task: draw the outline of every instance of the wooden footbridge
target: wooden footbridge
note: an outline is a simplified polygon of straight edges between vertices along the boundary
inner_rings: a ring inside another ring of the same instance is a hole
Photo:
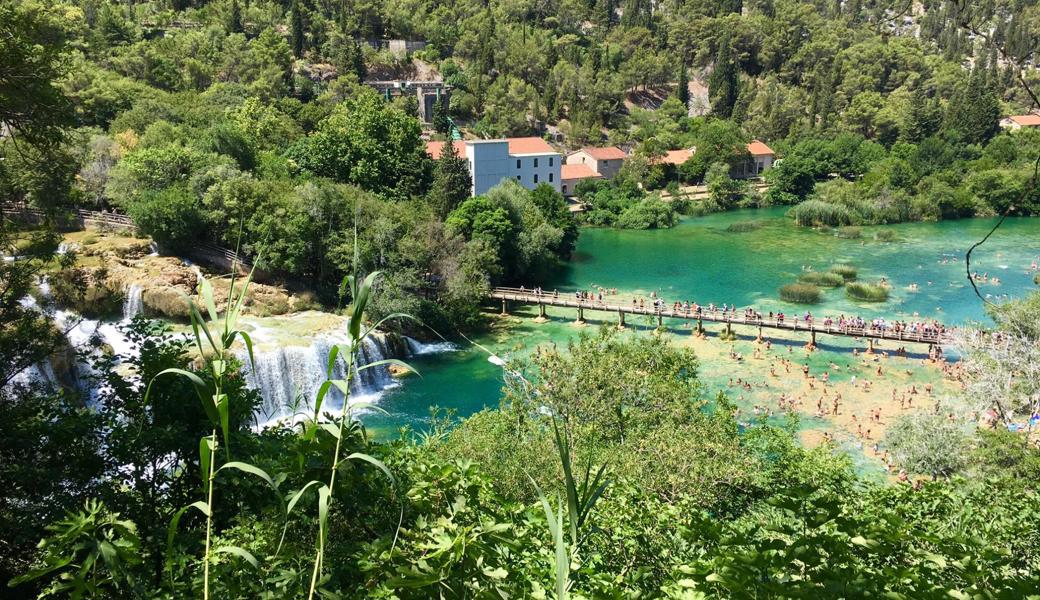
[[[595,311],[617,315],[618,327],[624,327],[626,315],[647,316],[657,319],[658,327],[663,326],[664,318],[696,323],[696,331],[703,332],[703,322],[724,323],[727,332],[732,333],[732,325],[757,327],[758,337],[762,338],[763,330],[771,330],[804,333],[810,336],[810,344],[815,346],[817,334],[866,339],[871,351],[875,341],[892,341],[902,343],[918,343],[933,346],[940,346],[953,342],[952,338],[945,327],[926,329],[922,331],[906,331],[901,329],[872,327],[869,322],[861,327],[835,323],[825,324],[824,319],[815,318],[811,321],[801,320],[795,316],[782,319],[777,316],[767,317],[755,311],[711,309],[705,306],[676,308],[671,304],[666,303],[660,306],[622,302],[605,297],[601,300],[593,297],[583,298],[574,292],[541,292],[520,288],[497,287],[490,292],[489,297],[502,302],[502,313],[507,314],[510,302],[539,306],[539,317],[546,318],[546,306],[572,308],[576,310],[577,322],[585,322],[585,311]]]

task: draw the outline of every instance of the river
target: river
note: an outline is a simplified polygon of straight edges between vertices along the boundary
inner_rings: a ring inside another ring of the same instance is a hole
[[[685,220],[670,230],[635,231],[583,229],[572,260],[546,289],[617,288],[623,298],[655,292],[667,301],[684,300],[733,304],[802,314],[807,308],[779,301],[778,287],[795,281],[804,269],[824,270],[834,263],[848,263],[858,268],[860,281],[888,280],[893,288],[889,301],[878,304],[860,304],[847,299],[842,289],[824,291],[823,303],[809,307],[815,315],[848,315],[909,319],[915,314],[957,325],[987,319],[983,304],[965,278],[964,255],[970,245],[984,236],[996,221],[989,219],[904,224],[861,228],[861,239],[840,238],[837,234],[798,227],[784,217],[785,208],[738,211]],[[433,405],[453,410],[461,417],[498,404],[503,371],[489,362],[483,350],[463,346],[459,351],[418,356],[409,361],[423,374],[384,394],[379,404],[389,415],[371,414],[364,417],[368,427],[380,435],[389,435],[402,426],[422,429]],[[1040,219],[1011,218],[973,256],[973,270],[1000,278],[1000,284],[980,284],[980,292],[994,300],[1020,297],[1036,289],[1030,267],[1040,252]],[[563,346],[581,330],[573,325],[574,311],[549,309],[550,322],[534,323],[535,309],[517,307],[498,328],[474,341],[507,358],[525,355],[539,344],[554,343]],[[709,391],[723,389],[734,369],[707,356],[701,362],[701,374]],[[814,367],[845,359],[853,342],[821,338],[824,349],[808,359]],[[731,224],[755,221],[760,227],[746,232],[727,231]],[[649,330],[651,324],[630,318],[629,331]],[[613,321],[613,316],[587,311],[590,326],[602,319]],[[877,231],[891,232],[892,241],[875,240]],[[749,353],[752,345],[747,338],[736,346]],[[684,331],[675,323],[677,335]]]

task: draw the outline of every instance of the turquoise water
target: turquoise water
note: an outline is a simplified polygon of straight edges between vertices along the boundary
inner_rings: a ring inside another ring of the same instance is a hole
[[[988,219],[862,227],[862,239],[843,239],[833,233],[800,228],[784,217],[784,209],[760,209],[688,219],[673,229],[646,231],[583,229],[574,257],[551,286],[564,290],[616,287],[623,298],[655,292],[667,301],[684,300],[733,304],[802,314],[807,308],[779,301],[777,288],[796,279],[804,269],[824,270],[835,262],[856,265],[860,281],[877,281],[884,277],[892,285],[890,301],[880,304],[859,304],[846,298],[842,289],[825,291],[824,302],[809,308],[816,315],[858,315],[863,317],[912,318],[914,314],[954,324],[986,319],[984,304],[974,293],[965,277],[964,254],[971,244],[982,238],[996,222]],[[456,352],[418,357],[411,361],[424,377],[407,379],[400,388],[389,391],[379,403],[390,415],[369,415],[365,422],[375,431],[384,435],[403,425],[422,430],[432,405],[452,409],[461,417],[498,403],[503,371],[488,362],[486,353],[470,346]],[[995,235],[973,254],[973,270],[1000,278],[1000,285],[980,284],[980,292],[992,301],[1020,297],[1036,289],[1030,264],[1040,255],[1040,219],[1008,219]],[[581,330],[572,326],[573,311],[549,309],[550,323],[534,324],[535,309],[513,307],[508,329],[480,337],[476,341],[503,357],[522,356],[540,344],[553,343],[563,345]],[[814,369],[833,360],[843,361],[841,350],[850,348],[854,341],[819,338],[825,349],[809,359]],[[710,388],[721,389],[729,373],[724,366],[706,362],[701,365],[702,377]],[[757,220],[762,227],[743,233],[725,231],[729,224]],[[651,328],[651,321],[629,318],[631,336]],[[613,323],[613,315],[585,312],[591,326],[600,318]],[[895,237],[891,242],[874,241],[875,231],[891,231]],[[746,338],[736,346],[750,351],[751,345]],[[690,331],[673,322],[675,332]],[[908,288],[916,282],[917,292]]]

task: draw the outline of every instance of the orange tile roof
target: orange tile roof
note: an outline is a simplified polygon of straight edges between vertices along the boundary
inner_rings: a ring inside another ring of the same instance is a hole
[[[623,160],[627,158],[627,155],[619,148],[615,146],[608,147],[583,147],[582,151],[591,157],[596,160],[612,160],[619,159]]]
[[[775,152],[768,146],[764,143],[758,140],[752,140],[747,146],[748,151],[752,156],[771,155],[775,155]]]
[[[665,156],[658,161],[664,164],[680,165],[686,162],[693,154],[693,151],[683,149],[681,150],[673,150],[667,151]]]
[[[522,137],[518,138],[507,138],[509,149],[509,154],[544,154],[556,152],[546,141],[538,137]]]
[[[1008,117],[1010,120],[1021,126],[1040,126],[1040,115],[1029,114],[1027,115],[1017,115]]]
[[[426,147],[426,151],[429,156],[434,159],[439,159],[444,146],[446,142],[440,141],[428,141]],[[465,157],[465,142],[461,141],[454,141],[453,145],[458,156]]]
[[[569,180],[591,178],[599,178],[603,176],[594,171],[588,166],[584,164],[579,164],[573,165],[563,164],[561,167],[561,180]]]

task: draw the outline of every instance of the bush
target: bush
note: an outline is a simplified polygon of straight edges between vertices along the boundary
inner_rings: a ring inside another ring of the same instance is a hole
[[[192,241],[199,238],[205,229],[204,218],[197,201],[186,186],[175,186],[156,192],[146,192],[140,200],[132,203],[128,208],[128,213],[137,225],[140,232],[151,237],[162,247],[176,250],[188,247]]]
[[[857,227],[840,227],[836,233],[837,237],[845,239],[860,239],[862,236],[862,230]]]
[[[741,221],[730,224],[726,229],[726,232],[741,233],[754,231],[760,229],[763,225],[762,221],[753,220],[749,221]]]
[[[803,304],[813,304],[818,303],[821,299],[822,294],[820,288],[816,285],[809,283],[793,283],[782,286],[779,291],[780,297],[784,301]]]
[[[835,288],[844,285],[845,281],[844,277],[838,273],[828,272],[811,272],[802,274],[799,278],[799,282],[802,283],[815,285],[821,287]]]
[[[855,280],[858,275],[858,271],[854,266],[845,264],[836,264],[830,267],[829,272],[836,274],[841,275],[846,282]]]
[[[887,242],[891,242],[896,238],[895,234],[892,230],[885,229],[876,231],[874,237],[876,241]]]
[[[1034,284],[1039,285],[1040,285],[1040,274],[1035,274],[1033,280]]]
[[[887,300],[889,296],[889,290],[884,286],[859,282],[846,284],[846,292],[849,297],[855,300],[869,302],[883,302]]]

